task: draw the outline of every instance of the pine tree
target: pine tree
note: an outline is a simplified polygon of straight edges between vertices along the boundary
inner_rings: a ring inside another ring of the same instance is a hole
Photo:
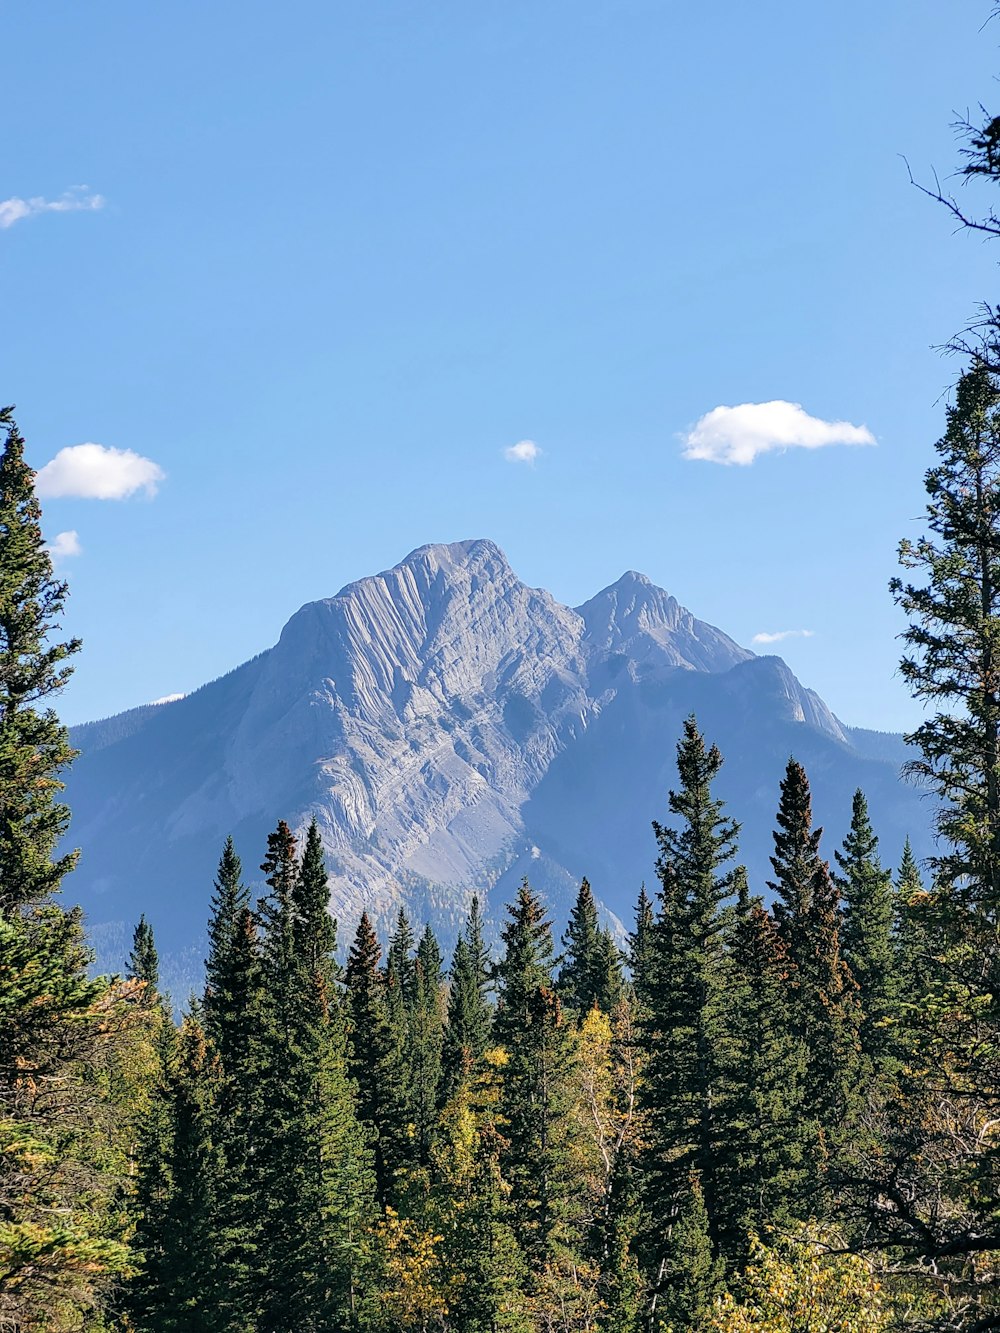
[[[437,1119],[437,1101],[442,1072],[442,1053],[444,1030],[444,1003],[441,953],[429,924],[419,942],[415,959],[412,1008],[410,1018],[410,1045],[408,1054],[410,1101],[416,1163],[425,1169],[430,1166],[431,1152]]]
[[[913,854],[909,838],[907,837],[896,878],[893,923],[894,969],[899,979],[899,998],[902,1005],[912,1005],[923,993],[928,983],[931,948],[933,903],[925,888],[919,866]]]
[[[329,887],[324,852],[317,822],[313,817],[308,828],[294,894],[296,907],[294,924],[296,957],[301,965],[320,979],[327,994],[339,975],[334,955],[336,951],[336,922],[329,914]]]
[[[216,1194],[223,1172],[223,1159],[212,1137],[212,1096],[216,1077],[203,1032],[198,1022],[188,1018],[181,1029],[175,1062],[167,1073],[164,1093],[166,1137],[146,1141],[150,1155],[141,1163],[138,1188],[141,1205],[136,1240],[143,1257],[142,1268],[130,1288],[129,1308],[141,1333],[213,1333],[240,1326],[231,1322],[220,1250],[220,1223]]]
[[[878,840],[872,828],[864,793],[858,789],[853,798],[851,827],[841,850],[834,855],[842,874],[834,879],[844,901],[841,942],[843,957],[857,985],[861,1016],[859,1037],[862,1053],[875,1070],[881,1069],[890,1054],[889,1019],[895,1003],[898,984],[892,938],[894,896],[891,873],[882,868],[878,855]]]
[[[693,1175],[683,1195],[683,1204],[669,1223],[668,1234],[661,1239],[660,1248],[664,1256],[659,1273],[658,1289],[653,1301],[651,1327],[664,1333],[696,1327],[708,1312],[722,1289],[723,1265],[714,1255],[710,1232],[709,1218],[698,1177]]]
[[[460,1082],[471,1077],[485,1051],[490,1037],[492,1013],[488,997],[491,970],[488,951],[483,940],[483,930],[478,898],[474,897],[464,931],[457,941],[453,956],[448,988],[447,1021],[443,1039],[440,1101],[443,1105],[454,1096]]]
[[[315,823],[309,831],[301,864],[288,826],[281,822],[270,838],[264,867],[271,893],[262,906],[264,925],[262,955],[265,997],[260,1105],[262,1114],[254,1144],[253,1188],[261,1217],[257,1333],[283,1333],[292,1326],[300,1333],[318,1333],[339,1321],[345,1325],[356,1282],[358,1233],[365,1206],[366,1155],[353,1119],[340,1010],[330,990],[336,974],[332,955],[337,939],[328,913],[325,865]]]
[[[576,1241],[574,1226],[576,1207],[570,1160],[570,1125],[567,1113],[572,1099],[573,1034],[565,1019],[552,981],[553,947],[550,924],[541,901],[524,880],[513,905],[507,908],[510,918],[501,934],[506,950],[497,968],[500,990],[493,1037],[506,1054],[498,1106],[499,1128],[506,1142],[501,1159],[503,1175],[511,1189],[515,1234],[536,1276]]]
[[[1000,624],[1000,388],[993,372],[980,361],[960,377],[944,435],[935,445],[939,462],[926,473],[927,521],[931,536],[899,543],[899,564],[926,577],[922,587],[894,577],[889,588],[911,622],[902,636],[907,649],[899,670],[915,698],[939,709],[905,738],[920,754],[907,767],[938,795],[936,822],[942,850],[930,860],[936,878],[946,881],[961,898],[980,905],[992,920],[1000,919],[1000,674],[997,662],[997,637]]]
[[[720,1108],[725,1127],[720,1152],[719,1236],[721,1253],[730,1266],[745,1261],[748,1236],[770,1225],[782,1225],[796,1216],[805,1183],[806,1148],[800,1115],[806,1059],[805,1048],[792,1032],[789,1017],[789,961],[786,946],[760,898],[750,896],[743,876],[738,883],[738,904],[728,928],[726,1039],[724,1045],[724,1071]]]
[[[839,927],[839,894],[819,850],[821,830],[812,828],[811,794],[805,770],[790,758],[782,784],[771,862],[776,878],[769,886],[775,893],[774,918],[790,962],[789,1011],[791,1034],[806,1047],[808,1060],[803,1089],[803,1115],[817,1126],[817,1165],[827,1159],[832,1148],[847,1136],[859,1094],[859,1059],[857,987],[841,955]]]
[[[625,993],[625,982],[623,972],[623,956],[610,929],[602,926],[598,932],[593,961],[593,978],[594,1004],[605,1014],[612,1014]]]
[[[133,1036],[147,1031],[154,1015],[137,1001],[136,986],[92,979],[78,911],[63,911],[51,901],[77,854],[54,855],[68,824],[68,810],[58,801],[60,774],[75,755],[49,701],[67,682],[78,640],[51,641],[63,609],[67,585],[55,579],[40,528],[40,510],[12,409],[0,409],[0,816],[0,1323],[22,1330],[76,1326],[113,1275],[127,1266],[128,1252],[112,1206],[122,1187],[118,1140],[132,1110],[114,1106],[110,1098],[122,1071],[116,1067]]]
[[[294,894],[299,875],[296,841],[287,823],[280,819],[275,831],[268,835],[267,852],[261,866],[270,893],[258,901],[258,912],[262,925],[263,955],[267,982],[276,988],[274,998],[279,1014],[285,1007],[280,983],[296,968],[296,934],[298,926]],[[282,1026],[287,1036],[287,1028],[283,1019]]]
[[[652,978],[653,955],[654,913],[653,904],[643,883],[635,910],[635,928],[628,938],[629,947],[628,958],[633,990],[640,1005],[645,1004]]]
[[[599,923],[596,903],[588,880],[583,877],[562,941],[564,953],[563,962],[557,977],[557,986],[563,1002],[580,1016],[584,1016],[596,1002],[595,987],[597,976],[596,958],[598,943]]]
[[[600,926],[596,905],[589,881],[584,877],[562,941],[564,951],[563,960],[557,979],[557,988],[564,1003],[576,1013],[578,1022],[582,1022],[588,1011],[595,1006],[609,1014],[622,993],[623,983],[620,954],[609,931]]]
[[[152,928],[143,914],[134,930],[132,949],[130,955],[127,974],[129,978],[142,982],[146,987],[146,994],[151,996],[156,993],[159,982],[159,969],[158,956]]]
[[[52,562],[40,529],[41,510],[34,490],[34,473],[24,460],[25,443],[12,416],[12,407],[0,410],[0,426],[5,436],[0,462],[0,912],[9,915],[22,906],[46,901],[77,861],[75,851],[53,859],[53,851],[66,830],[70,812],[55,799],[62,786],[58,775],[74,757],[67,733],[50,707],[38,708],[64,687],[72,669],[67,660],[80,649],[80,641],[47,642],[60,618],[67,593],[67,585],[53,577]]]
[[[242,882],[242,865],[231,836],[226,839],[220,859],[211,902],[208,930],[209,952],[205,964],[205,985],[203,997],[203,1009],[206,1032],[219,1050],[225,1042],[224,1029],[240,1021],[240,1009],[245,1007],[248,999],[244,989],[237,997],[232,992],[235,958],[240,952],[246,924],[242,917],[250,908],[250,894]]]
[[[367,914],[363,912],[349,955],[346,973],[348,1016],[348,1072],[357,1089],[357,1113],[368,1134],[372,1146],[377,1201],[383,1209],[396,1200],[397,1174],[406,1156],[407,1140],[396,1047],[390,1032],[386,1001],[386,981],[379,966],[381,950]]]
[[[645,1192],[651,1230],[648,1239],[650,1267],[657,1277],[657,1289],[666,1301],[676,1258],[666,1245],[680,1219],[694,1207],[694,1190],[715,1244],[719,1225],[718,1149],[722,1131],[718,1116],[724,1019],[728,1003],[724,945],[725,910],[738,876],[732,864],[739,829],[710,790],[724,760],[716,747],[707,748],[693,717],[687,719],[676,751],[680,788],[669,793],[669,809],[679,826],[653,825],[658,842],[659,912],[652,929],[643,1021],[645,1069],[642,1097],[646,1117]]]
[[[236,1329],[242,1328],[236,1313],[248,1324],[254,1319],[258,1305],[256,1289],[258,1256],[267,1243],[263,1230],[266,1213],[259,1199],[263,1188],[259,1149],[270,1128],[268,1063],[270,1026],[256,918],[246,904],[237,907],[224,947],[213,953],[213,981],[206,984],[203,1012],[206,1029],[220,1064],[213,1102],[213,1134],[226,1166],[217,1190],[219,1216],[224,1235],[221,1257]]]

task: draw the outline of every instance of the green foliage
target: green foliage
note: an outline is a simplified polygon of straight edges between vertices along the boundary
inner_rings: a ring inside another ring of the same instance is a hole
[[[482,1059],[490,1037],[492,1014],[488,998],[490,979],[489,956],[483,941],[483,931],[478,898],[474,897],[464,932],[457,941],[453,957],[448,993],[447,1022],[443,1038],[441,1099],[444,1103],[454,1095],[460,1082],[471,1077]]]
[[[648,1237],[650,1267],[657,1272],[666,1262],[664,1221],[680,1215],[696,1187],[714,1239],[719,1227],[720,1190],[717,1169],[722,1128],[718,1116],[726,1012],[728,1007],[725,949],[725,909],[739,874],[732,865],[739,827],[724,815],[722,802],[712,796],[712,783],[724,762],[716,747],[707,748],[693,718],[688,718],[676,752],[680,786],[669,793],[668,804],[678,826],[653,825],[660,851],[657,867],[660,883],[658,914],[652,926],[642,990],[645,1073],[640,1094],[645,1113],[644,1195],[651,1228]]]
[[[58,800],[60,773],[73,757],[66,733],[47,701],[65,685],[79,641],[49,642],[62,612],[67,586],[54,578],[42,536],[33,473],[24,460],[24,444],[9,409],[0,410],[3,447],[0,457],[0,1324],[24,1333],[76,1328],[108,1300],[115,1279],[131,1266],[119,1201],[129,1164],[137,1110],[143,1108],[142,1065],[154,1016],[141,1004],[142,986],[89,977],[91,957],[84,944],[79,912],[62,910],[50,900],[75,862],[75,852],[56,857],[55,846],[68,827],[68,811]]]
[[[137,1187],[137,1224],[135,1242],[141,1257],[141,1268],[130,1290],[129,1309],[141,1333],[203,1333],[240,1327],[228,1318],[229,1292],[222,1256],[226,1233],[217,1198],[226,1163],[213,1134],[213,1101],[219,1070],[207,1047],[203,1030],[197,1022],[188,1018],[181,1029],[172,1058],[164,1072],[160,1103],[151,1119]]]
[[[557,978],[557,988],[564,1003],[576,1012],[580,1020],[595,1006],[609,1013],[621,996],[623,988],[620,954],[609,931],[600,927],[596,905],[589,881],[583,878],[562,942],[564,959]]]
[[[857,1107],[860,1048],[858,1034],[861,1018],[857,1002],[857,986],[841,954],[839,923],[839,895],[828,866],[819,853],[821,830],[812,828],[811,792],[804,768],[791,758],[782,781],[772,862],[776,879],[770,886],[775,893],[774,918],[789,960],[789,1021],[791,1034],[804,1045],[807,1055],[801,1113],[816,1126],[815,1165],[820,1170],[839,1141],[847,1134]]]
[[[500,1158],[504,1177],[510,1185],[515,1235],[536,1278],[576,1239],[572,1160],[573,1134],[568,1112],[571,1102],[574,1041],[552,981],[553,949],[551,930],[542,902],[524,880],[501,935],[506,949],[497,969],[500,989],[493,1036],[505,1052],[497,1110],[499,1129],[505,1140]]]
[[[726,1128],[720,1148],[720,1201],[718,1226],[721,1251],[731,1265],[744,1257],[747,1234],[768,1223],[783,1223],[794,1216],[806,1186],[806,1129],[801,1118],[806,1049],[791,1027],[788,950],[760,897],[751,897],[741,876],[738,904],[728,926],[727,1006],[726,1035],[722,1057],[723,1072],[721,1115]]]
[[[714,1256],[709,1231],[709,1219],[699,1182],[693,1176],[678,1200],[666,1234],[658,1248],[662,1256],[652,1308],[652,1327],[662,1331],[689,1329],[707,1314],[722,1285],[722,1262]]]
[[[26,1333],[71,1326],[111,1289],[111,1279],[129,1269],[130,1258],[115,1204],[127,1164],[134,1106],[128,1071],[148,1020],[136,986],[87,977],[90,955],[84,947],[79,915],[50,905],[30,908],[0,920],[0,1319]]]
[[[41,511],[34,489],[34,473],[24,460],[24,443],[9,407],[0,410],[4,443],[0,459],[0,911],[8,915],[23,905],[44,902],[75,864],[76,852],[53,859],[54,848],[68,827],[69,811],[56,799],[63,786],[57,777],[75,755],[53,709],[37,707],[63,688],[72,670],[67,660],[79,650],[80,640],[47,643],[60,618],[68,587],[53,576],[51,559],[40,530]]]
[[[132,947],[128,965],[128,976],[145,984],[148,994],[156,993],[159,983],[159,965],[153,930],[143,914],[134,930]]]
[[[348,1036],[347,1070],[356,1088],[357,1114],[367,1133],[373,1149],[377,1201],[383,1208],[396,1198],[397,1173],[407,1160],[409,1144],[406,1130],[399,1045],[391,1030],[386,998],[387,984],[379,966],[381,950],[367,914],[363,913],[350,951],[346,971]]]
[[[858,789],[853,797],[851,826],[842,849],[834,854],[841,873],[834,878],[844,902],[841,938],[843,956],[856,984],[861,1013],[859,1035],[861,1050],[871,1069],[880,1073],[891,1054],[892,1042],[890,1023],[898,997],[898,981],[892,935],[895,896],[890,872],[882,868],[878,854],[878,839],[872,827],[864,793]]]
[[[903,1297],[895,1298],[861,1258],[832,1252],[843,1245],[842,1237],[823,1238],[806,1229],[789,1236],[775,1236],[768,1245],[752,1236],[750,1261],[736,1284],[735,1293],[726,1293],[711,1312],[703,1315],[693,1326],[693,1333],[822,1333],[884,1333],[910,1322],[915,1303]]]
[[[908,765],[940,798],[935,821],[944,847],[931,861],[936,875],[961,888],[961,893],[993,914],[1000,910],[1000,620],[1000,393],[994,373],[983,363],[976,363],[960,377],[944,435],[935,445],[939,462],[926,473],[928,536],[899,543],[899,564],[922,575],[922,584],[894,578],[889,587],[911,622],[902,636],[907,649],[899,668],[914,697],[938,709],[905,739],[921,753]]]

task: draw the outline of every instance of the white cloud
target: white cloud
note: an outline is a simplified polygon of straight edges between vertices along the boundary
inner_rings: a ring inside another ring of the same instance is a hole
[[[751,641],[756,644],[772,644],[792,638],[809,638],[814,636],[814,631],[806,629],[793,629],[770,633],[766,632],[761,632],[754,635]]]
[[[54,560],[58,560],[82,555],[82,547],[76,530],[69,530],[57,534],[53,540],[47,544],[47,549]]]
[[[184,693],[174,693],[151,701],[151,706],[156,706],[163,705],[178,701],[186,697]]]
[[[92,211],[102,209],[106,202],[103,196],[90,192],[86,186],[76,186],[67,191],[58,199],[48,200],[40,196],[24,199],[16,196],[0,201],[0,229],[7,229],[22,220],[45,213],[56,212]]]
[[[869,428],[844,421],[829,422],[808,414],[800,404],[779,400],[717,407],[700,418],[691,430],[683,437],[683,457],[723,464],[749,465],[760,454],[794,447],[812,449],[835,445],[874,445],[876,441]]]
[[[533,464],[543,451],[534,441],[526,439],[504,449],[504,456],[508,462]]]
[[[118,449],[94,443],[85,443],[64,448],[37,472],[35,483],[36,493],[43,498],[64,498],[123,499],[142,489],[151,497],[166,475],[156,463],[128,449]]]

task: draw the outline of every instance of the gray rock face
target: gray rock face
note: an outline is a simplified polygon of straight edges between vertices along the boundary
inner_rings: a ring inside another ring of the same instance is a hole
[[[144,910],[168,948],[181,950],[200,936],[221,840],[232,831],[254,880],[267,831],[282,817],[299,830],[315,816],[327,850],[332,909],[346,935],[365,907],[383,926],[402,904],[417,918],[428,917],[448,940],[476,890],[495,908],[527,872],[562,916],[581,874],[589,873],[609,910],[624,917],[655,856],[648,822],[663,815],[680,721],[691,709],[732,761],[727,774],[738,817],[767,804],[762,836],[750,837],[748,859],[757,873],[766,867],[767,831],[787,753],[821,755],[820,804],[828,787],[844,824],[854,784],[867,785],[877,818],[879,802],[904,816],[891,818],[890,844],[918,833],[913,794],[898,785],[890,763],[864,757],[819,697],[802,687],[780,658],[758,657],[694,616],[642,575],[630,572],[575,611],[519,581],[496,544],[480,540],[422,547],[393,568],[298,610],[271,650],[184,699],[75,729],[82,755],[69,779],[74,839],[85,851],[68,893],[81,899],[109,956]]]

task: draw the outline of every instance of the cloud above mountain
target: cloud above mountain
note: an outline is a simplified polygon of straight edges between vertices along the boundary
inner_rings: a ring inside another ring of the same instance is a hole
[[[542,452],[541,448],[533,441],[528,438],[504,449],[504,457],[509,462],[533,465]]]
[[[21,221],[42,214],[100,210],[106,205],[104,197],[91,191],[85,186],[73,187],[57,199],[50,200],[37,196],[26,199],[16,196],[0,201],[0,229],[7,229]]]
[[[683,454],[685,458],[729,465],[749,465],[761,454],[793,448],[816,449],[834,445],[875,445],[875,437],[866,426],[843,421],[828,421],[809,415],[800,404],[781,400],[716,407],[701,417],[683,437]]]
[[[94,443],[85,443],[64,448],[37,472],[35,483],[36,492],[42,498],[79,498],[109,500],[122,500],[142,490],[149,496],[154,495],[165,474],[158,464],[129,449],[119,449]]]
[[[771,644],[784,641],[793,638],[809,638],[814,636],[814,631],[807,629],[791,629],[773,632],[760,632],[754,635],[751,641],[755,644]]]

